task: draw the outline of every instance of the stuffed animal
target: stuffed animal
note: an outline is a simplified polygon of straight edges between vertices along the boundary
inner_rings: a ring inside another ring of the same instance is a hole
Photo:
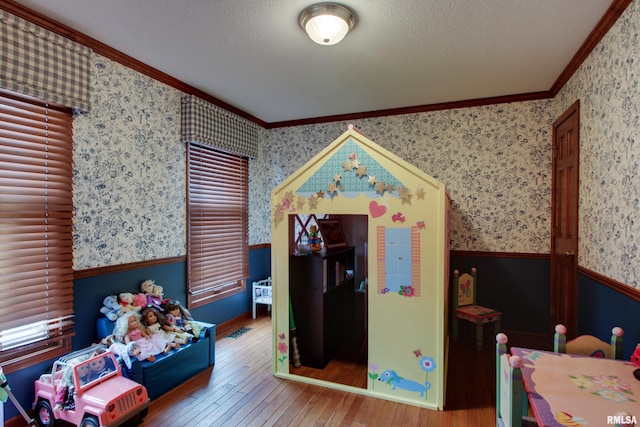
[[[138,293],[133,295],[133,305],[140,308],[140,310],[145,307],[146,307],[147,303],[147,298],[146,294],[142,293]]]
[[[104,314],[108,319],[112,321],[116,321],[118,317],[122,314],[122,306],[118,302],[118,298],[114,295],[110,295],[105,297],[103,301],[103,307],[101,307],[100,312]]]
[[[139,311],[143,308],[140,306],[136,306],[134,303],[134,295],[131,293],[125,292],[119,294],[118,298],[120,303],[122,307],[122,312],[125,313],[129,311]]]
[[[630,361],[639,367],[640,367],[640,344],[638,344],[635,349],[631,356]]]
[[[141,352],[141,351],[136,341],[131,341],[126,344],[117,342],[110,345],[109,350],[113,352],[116,356],[124,362],[128,369],[131,369],[132,365],[131,357],[137,357]]]

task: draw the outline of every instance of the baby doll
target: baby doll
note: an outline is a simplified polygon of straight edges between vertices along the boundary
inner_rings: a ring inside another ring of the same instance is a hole
[[[173,328],[172,330],[180,335],[180,331],[188,333],[196,337],[200,335],[202,327],[197,321],[193,320],[189,311],[181,305],[179,301],[168,301],[163,307],[168,322]]]
[[[159,310],[154,307],[148,307],[143,309],[141,314],[142,322],[146,327],[146,332],[150,337],[150,339],[160,346],[164,344],[164,351],[165,353],[169,351],[173,348],[177,348],[186,341],[181,341],[174,333],[168,332],[171,330],[170,325],[168,325],[165,317]]]
[[[140,352],[136,357],[142,361],[144,360],[155,361],[155,355],[160,354],[164,349],[156,345],[145,331],[140,319],[140,314],[136,312],[130,312],[118,318],[114,330],[114,334],[118,340],[126,344],[134,340],[138,345]]]

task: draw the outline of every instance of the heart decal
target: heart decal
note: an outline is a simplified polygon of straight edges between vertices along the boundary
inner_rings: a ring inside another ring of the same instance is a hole
[[[373,218],[377,218],[385,214],[387,210],[386,206],[378,204],[376,201],[371,201],[369,205],[369,209],[370,213]]]

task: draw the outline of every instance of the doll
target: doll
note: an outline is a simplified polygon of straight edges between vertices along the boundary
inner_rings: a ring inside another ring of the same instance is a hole
[[[114,330],[114,334],[119,341],[127,344],[134,340],[138,345],[140,352],[137,356],[138,360],[142,361],[144,360],[155,361],[155,355],[160,354],[164,349],[156,345],[145,331],[140,319],[140,314],[136,312],[130,312],[120,317],[116,322]]]
[[[156,308],[160,310],[162,305],[166,300],[163,300],[164,295],[164,291],[162,286],[158,285],[157,286],[153,280],[145,280],[141,285],[141,291],[146,295],[147,301],[146,307],[151,306]]]
[[[175,333],[170,332],[171,328],[167,323],[166,318],[159,310],[154,307],[148,307],[143,309],[141,315],[143,325],[147,328],[145,330],[152,340],[159,346],[165,345],[163,352],[167,352],[174,348],[179,348],[180,344],[184,344],[185,342],[176,337]]]
[[[74,366],[77,365],[78,377],[81,385],[88,383],[89,369],[89,364],[80,364],[84,359],[78,357],[78,358],[71,360],[63,373],[60,383],[56,389],[54,411],[67,410],[75,410],[75,403],[74,399],[75,389],[73,375]]]
[[[322,248],[321,241],[322,241],[320,237],[318,235],[317,226],[311,224],[310,229],[310,230],[308,234],[308,243],[309,243],[312,250],[312,251],[317,252],[321,250]]]
[[[173,331],[179,335],[180,331],[185,332],[193,336],[198,337],[202,329],[202,327],[197,321],[193,320],[189,311],[181,305],[180,301],[169,301],[163,305],[163,309],[169,324],[173,327]]]
[[[103,349],[98,349],[89,354],[92,359],[89,363],[90,371],[89,375],[90,381],[96,380],[115,370],[115,367],[113,366],[111,358],[107,355],[100,357],[96,357],[103,355],[106,351]]]

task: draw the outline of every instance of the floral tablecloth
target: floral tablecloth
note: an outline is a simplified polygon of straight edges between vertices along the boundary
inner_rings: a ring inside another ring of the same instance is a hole
[[[622,420],[622,425],[635,418],[640,421],[640,382],[633,375],[633,371],[639,368],[628,361],[614,360],[565,354],[513,347],[510,352],[523,358],[522,368],[523,380],[533,410],[539,423],[544,427],[561,426],[602,426],[613,425]]]

